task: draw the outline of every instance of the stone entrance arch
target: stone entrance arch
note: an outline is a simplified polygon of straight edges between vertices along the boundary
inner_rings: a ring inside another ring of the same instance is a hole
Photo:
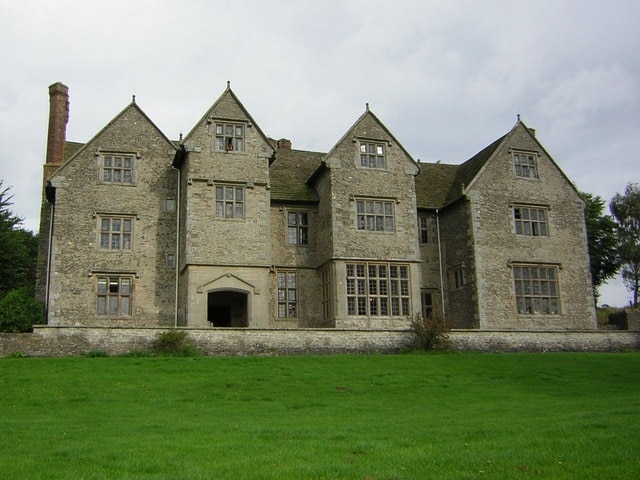
[[[207,293],[207,320],[210,326],[215,327],[248,327],[248,292],[235,290],[224,290],[212,290]]]

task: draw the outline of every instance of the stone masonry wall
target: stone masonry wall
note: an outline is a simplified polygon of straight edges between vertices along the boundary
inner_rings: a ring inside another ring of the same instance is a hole
[[[199,350],[205,355],[265,355],[397,353],[411,346],[413,338],[410,330],[376,330],[372,331],[323,329],[185,329]],[[99,351],[114,355],[150,349],[158,334],[167,330],[151,328],[130,328],[47,327],[36,327],[33,334],[0,334],[0,357],[6,357],[18,352],[31,356],[70,356]],[[640,332],[623,331],[537,331],[533,332],[509,331],[453,331],[450,335],[452,349],[463,351],[514,352],[583,351],[602,352],[640,350]]]

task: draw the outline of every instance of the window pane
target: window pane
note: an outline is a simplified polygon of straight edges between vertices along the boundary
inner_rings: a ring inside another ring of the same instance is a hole
[[[107,314],[106,303],[106,297],[98,297],[97,310],[97,314],[100,315],[105,315]]]
[[[130,298],[128,297],[122,297],[121,300],[121,310],[120,314],[123,315],[130,315]]]

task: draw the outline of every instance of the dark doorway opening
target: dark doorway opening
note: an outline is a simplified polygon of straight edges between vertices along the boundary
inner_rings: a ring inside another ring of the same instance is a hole
[[[209,292],[207,298],[207,319],[211,327],[244,327],[248,326],[247,300],[248,296],[246,293],[231,291],[216,291],[214,292]]]

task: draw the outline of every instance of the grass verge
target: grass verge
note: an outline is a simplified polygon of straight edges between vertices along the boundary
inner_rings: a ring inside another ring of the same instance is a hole
[[[640,353],[607,354],[586,353],[508,354],[445,353],[386,356],[332,356],[213,358],[0,358],[0,460],[3,478],[59,479],[375,479],[578,478],[603,479],[634,478],[640,468]]]

